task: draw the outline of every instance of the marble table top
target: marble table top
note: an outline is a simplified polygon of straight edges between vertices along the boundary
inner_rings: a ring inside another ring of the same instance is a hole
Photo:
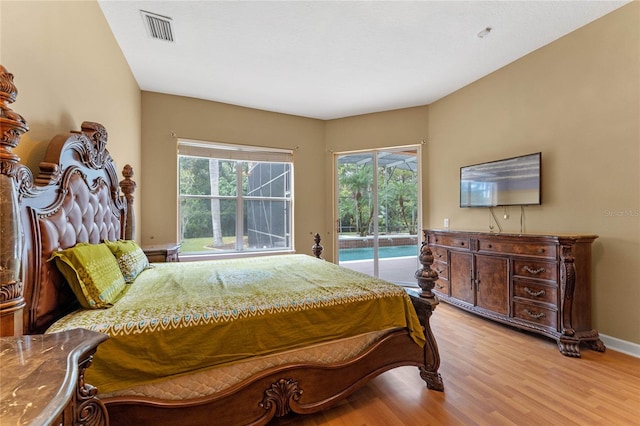
[[[50,424],[60,415],[72,397],[78,383],[78,362],[103,341],[107,339],[107,335],[82,329],[74,329],[68,331],[50,334],[0,338],[0,417],[2,425],[39,425]]]

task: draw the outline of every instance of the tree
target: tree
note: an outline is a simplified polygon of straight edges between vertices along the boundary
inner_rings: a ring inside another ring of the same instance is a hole
[[[386,208],[386,217],[388,221],[387,226],[393,230],[405,230],[413,235],[417,233],[417,194],[416,175],[412,170],[402,169],[395,167],[384,168],[384,183],[380,182],[381,192],[381,197]]]
[[[212,235],[211,209],[211,205],[204,199],[197,198],[197,196],[210,194],[210,180],[208,166],[208,159],[184,156],[179,156],[179,192],[182,197],[181,200],[181,236],[183,240],[186,238],[197,238],[206,235]]]
[[[371,164],[343,163],[338,165],[339,195],[338,212],[341,230],[345,227],[354,227],[359,236],[369,235],[373,217],[374,202],[378,202],[379,217],[378,228],[380,232],[407,232],[411,234],[417,234],[417,176],[413,170],[396,166],[379,166],[377,175],[378,183],[378,200],[372,200],[373,175]]]
[[[219,161],[216,159],[209,159],[209,173],[211,193],[212,197],[210,201],[211,207],[212,233],[213,233],[213,246],[219,246],[223,244],[221,225],[220,199],[215,197],[219,196]]]
[[[339,181],[341,185],[341,194],[347,198],[352,199],[351,207],[346,212],[349,216],[359,236],[367,236],[370,232],[370,228],[373,217],[373,207],[372,192],[373,176],[371,164],[342,164],[339,169]]]

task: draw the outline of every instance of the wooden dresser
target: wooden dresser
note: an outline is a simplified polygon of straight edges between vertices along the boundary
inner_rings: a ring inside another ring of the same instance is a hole
[[[99,344],[108,338],[107,334],[98,333],[82,329],[74,329],[69,331],[42,335],[28,335],[17,337],[4,337],[0,339],[0,425],[86,425],[99,426],[108,424],[108,414],[102,402],[95,397],[97,389],[84,381],[84,372],[91,364],[93,354]]]
[[[440,275],[433,290],[441,300],[484,317],[554,338],[557,342],[561,354],[580,358],[580,344],[584,343],[595,350],[604,351],[605,347],[599,338],[598,332],[591,328],[590,282],[591,278],[591,246],[597,235],[526,235],[437,230],[424,230],[424,240],[434,255],[433,269]]]

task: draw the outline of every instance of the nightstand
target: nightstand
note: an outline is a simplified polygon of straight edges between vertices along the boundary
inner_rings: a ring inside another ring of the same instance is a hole
[[[146,246],[142,247],[142,248],[148,259],[150,263],[158,262],[162,263],[167,262],[179,262],[179,252],[180,244],[160,244],[158,245],[154,245]]]
[[[5,337],[0,339],[0,362],[2,369],[0,376],[0,413],[2,413],[2,424],[61,425],[89,424],[99,426],[108,425],[108,417],[106,409],[102,402],[96,397],[97,389],[84,381],[85,370],[91,365],[93,355],[99,344],[108,339],[108,335],[83,329],[73,329],[65,332],[40,335],[28,335],[16,337]]]

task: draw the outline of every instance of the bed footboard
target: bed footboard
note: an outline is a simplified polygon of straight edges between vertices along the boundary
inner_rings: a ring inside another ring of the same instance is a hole
[[[329,408],[340,402],[381,373],[400,366],[417,366],[423,372],[424,351],[410,338],[408,330],[402,329],[390,333],[358,356],[344,362],[329,364],[291,364],[272,368],[257,374],[226,390],[207,397],[185,401],[170,401],[141,397],[118,397],[101,399],[109,412],[110,425],[161,425],[179,424],[183,426],[210,424],[213,417],[216,425],[265,425],[274,417],[281,417],[290,413],[309,414]]]
[[[416,271],[415,276],[422,291],[405,288],[410,297],[424,331],[426,342],[424,349],[424,363],[420,368],[420,373],[422,378],[426,383],[429,389],[440,391],[444,391],[444,385],[441,376],[438,371],[440,364],[440,356],[436,340],[430,326],[430,318],[434,310],[439,303],[438,299],[432,291],[438,278],[438,273],[430,268],[434,261],[433,255],[426,241],[423,242],[420,249],[419,257],[419,261],[422,267]],[[320,235],[317,232],[314,236],[314,244],[311,249],[316,258],[321,258],[323,248]]]

